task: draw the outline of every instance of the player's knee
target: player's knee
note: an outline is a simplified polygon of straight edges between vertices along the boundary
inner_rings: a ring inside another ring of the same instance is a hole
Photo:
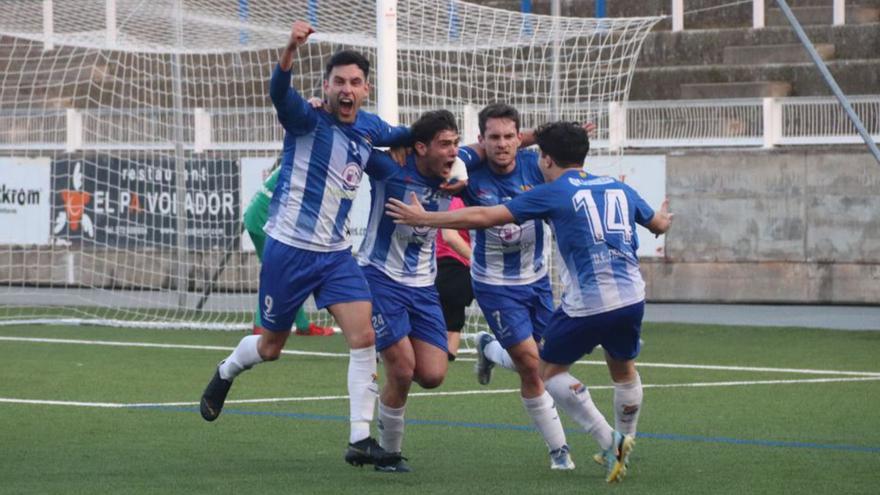
[[[421,376],[417,377],[416,381],[422,388],[427,389],[431,389],[439,387],[443,383],[445,376],[439,373],[437,374],[429,374],[426,376]]]
[[[274,361],[280,358],[283,348],[283,343],[277,343],[261,339],[258,349],[261,358],[265,361]]]
[[[360,331],[353,331],[348,333],[344,333],[348,344],[351,349],[358,349],[375,346],[375,334],[371,328]]]
[[[537,355],[530,355],[520,355],[515,357],[514,362],[517,371],[524,380],[528,377],[533,377],[536,379],[540,379],[539,370],[539,360]]]
[[[261,350],[260,357],[266,362],[278,360],[281,354],[280,350],[276,351],[271,349]]]
[[[413,366],[408,366],[405,364],[400,364],[398,365],[386,367],[386,374],[389,380],[399,383],[411,383],[414,378],[414,371]]]
[[[347,325],[342,327],[343,334],[348,344],[351,349],[357,349],[374,346],[375,344],[375,332],[369,323],[369,319],[356,325]]]
[[[537,364],[534,367],[519,369],[518,370],[521,380],[521,382],[525,385],[533,387],[542,387],[543,381],[538,369]]]

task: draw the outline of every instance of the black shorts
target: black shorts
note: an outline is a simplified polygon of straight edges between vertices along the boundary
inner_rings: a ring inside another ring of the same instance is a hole
[[[465,308],[470,305],[474,298],[469,268],[454,258],[444,257],[437,260],[438,269],[435,286],[439,294],[443,314],[448,331],[461,331],[465,323]]]

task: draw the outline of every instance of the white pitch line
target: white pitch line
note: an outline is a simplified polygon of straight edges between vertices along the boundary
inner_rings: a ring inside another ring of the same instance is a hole
[[[233,351],[235,347],[176,344],[165,344],[159,343],[137,342],[106,341],[98,340],[59,339],[49,338],[13,337],[0,336],[0,341],[11,341],[41,343],[70,344],[91,345],[121,347],[132,347],[151,348],[174,349],[207,350],[213,350],[229,352]],[[295,355],[330,357],[349,357],[348,353],[335,353],[289,350],[282,350],[282,354]]]
[[[24,404],[43,405],[51,405],[68,406],[81,407],[104,408],[123,408],[128,406],[126,404],[114,403],[90,402],[68,401],[46,400],[16,399],[18,398],[0,398],[0,403]]]
[[[853,377],[849,378],[820,378],[810,379],[739,381],[685,383],[669,384],[645,384],[642,388],[693,388],[768,385],[806,384],[825,383],[880,381],[880,377]],[[77,407],[108,408],[114,409],[125,408],[149,408],[198,406],[198,402],[131,403],[116,403],[46,400],[21,399],[13,398],[0,398],[0,403],[70,406]],[[229,400],[225,404],[254,404],[300,402],[311,402],[337,400],[348,400],[348,395],[337,395],[333,396],[287,397]],[[432,397],[478,395],[489,395],[518,393],[520,389],[490,389],[441,392],[418,392],[409,394],[410,397]],[[611,390],[614,386],[588,386],[590,390]]]
[[[782,368],[714,365],[638,362],[637,367],[647,367],[677,369],[690,369],[724,371],[762,372],[825,375],[855,376],[868,377],[880,377],[880,373],[876,372],[830,370],[812,369]],[[92,345],[172,349],[213,350],[230,352],[235,348],[229,347],[180,344],[172,344],[92,340],[19,337],[0,336],[0,341]],[[339,353],[292,350],[282,350],[282,354],[291,355],[326,357],[348,357],[349,353]],[[605,361],[589,360],[583,360],[576,363],[586,365],[605,365]],[[472,358],[461,358],[457,360],[465,362],[476,361]]]

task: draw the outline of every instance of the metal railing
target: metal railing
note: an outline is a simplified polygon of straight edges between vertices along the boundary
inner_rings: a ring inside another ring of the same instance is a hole
[[[754,98],[753,99],[634,101],[623,104],[612,103],[599,113],[593,106],[590,114],[600,127],[593,145],[596,149],[641,148],[752,147],[857,144],[863,141],[834,97]],[[19,150],[97,151],[106,150],[152,150],[173,149],[174,110],[168,109],[124,109],[78,110],[31,109],[0,114],[0,151]],[[184,114],[186,148],[193,152],[229,150],[280,150],[283,133],[272,106],[213,110],[189,109]],[[854,109],[875,141],[880,141],[880,95],[849,97]],[[451,110],[463,120],[462,128],[476,124],[463,121],[476,116],[462,107]]]

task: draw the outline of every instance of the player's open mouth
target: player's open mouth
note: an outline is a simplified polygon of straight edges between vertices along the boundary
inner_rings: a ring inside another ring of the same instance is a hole
[[[352,112],[354,105],[354,101],[349,98],[339,98],[339,104],[340,110],[346,113]]]

